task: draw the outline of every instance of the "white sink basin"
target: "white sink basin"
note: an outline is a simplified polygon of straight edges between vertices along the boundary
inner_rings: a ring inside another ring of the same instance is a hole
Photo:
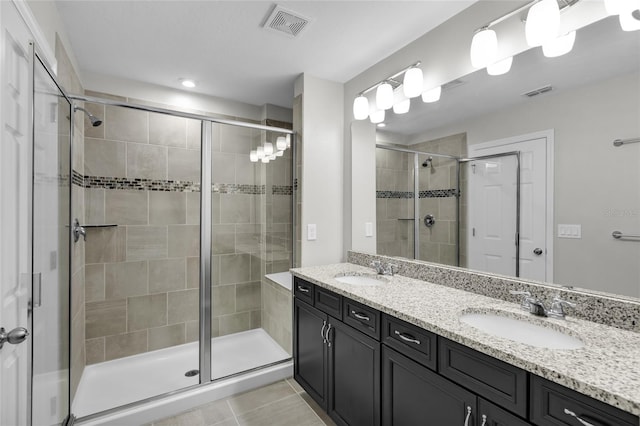
[[[584,343],[579,339],[566,333],[547,327],[534,324],[523,319],[522,320],[493,313],[465,313],[460,316],[460,321],[489,334],[521,343],[541,348],[566,350],[577,349],[584,347]]]
[[[382,278],[378,278],[377,276],[367,275],[341,275],[333,278],[342,283],[353,285],[364,286],[373,286],[382,284],[387,281]]]

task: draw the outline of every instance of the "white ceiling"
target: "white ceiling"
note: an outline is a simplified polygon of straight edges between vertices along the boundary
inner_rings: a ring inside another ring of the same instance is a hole
[[[82,75],[96,73],[152,83],[180,89],[179,78],[190,78],[198,81],[197,92],[257,105],[270,104],[288,107],[292,104],[294,79],[302,73],[338,82],[345,82],[406,45],[470,5],[477,0],[411,1],[283,1],[277,3],[312,20],[310,24],[296,39],[264,30],[262,24],[273,8],[275,1],[170,1],[148,0],[126,1],[102,0],[83,1],[56,0],[57,6],[65,26]]]

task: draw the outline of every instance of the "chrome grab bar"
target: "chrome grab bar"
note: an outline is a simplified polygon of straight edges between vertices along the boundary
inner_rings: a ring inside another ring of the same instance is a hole
[[[637,235],[625,234],[620,231],[613,231],[612,233],[612,237],[616,239],[623,239],[630,238],[635,239],[640,238],[640,235]]]

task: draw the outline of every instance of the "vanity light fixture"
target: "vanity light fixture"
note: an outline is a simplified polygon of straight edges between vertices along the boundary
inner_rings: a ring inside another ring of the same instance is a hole
[[[182,86],[189,88],[195,88],[196,86],[196,84],[194,80],[188,79],[180,79]]]
[[[396,73],[360,92],[354,100],[353,109],[354,119],[359,120],[363,120],[375,113],[379,114],[379,110],[386,110],[392,108],[394,104],[402,100],[394,99],[394,89],[406,84],[413,87],[410,88],[409,93],[416,91],[418,84],[422,85],[422,71],[418,68],[422,62],[418,61]],[[367,94],[376,90],[375,105],[376,112],[371,112],[372,106]],[[407,73],[411,76],[403,77],[403,82],[397,79]],[[404,98],[409,97],[404,94],[404,86],[402,92]],[[419,91],[415,96],[420,95]],[[414,69],[418,71],[410,71]]]
[[[385,110],[377,110],[379,111],[372,112],[370,115],[370,119],[371,123],[376,124],[383,122],[385,118]]]
[[[423,90],[423,74],[422,69],[416,67],[412,67],[406,71],[404,76],[403,83],[403,90],[404,96],[408,98],[408,99],[420,96]]]
[[[251,150],[249,155],[250,157],[250,161],[253,162],[258,162],[259,158],[256,150]]]
[[[640,30],[640,4],[637,4],[637,8],[625,11],[619,14],[619,18],[620,24],[623,31],[635,31]]]
[[[378,109],[382,110],[386,110],[392,108],[393,104],[393,88],[389,82],[387,80],[377,87],[376,94],[376,105]]]
[[[606,10],[609,15],[620,15],[625,12],[633,9],[633,4],[634,0],[604,0]]]
[[[261,160],[262,163],[267,164],[270,162],[270,158],[268,157],[263,157]]]
[[[386,127],[386,124],[384,123],[378,123],[377,126],[378,128],[382,128]]]
[[[557,38],[560,24],[560,11],[557,0],[542,0],[532,5],[528,12],[525,25],[525,34],[527,43],[531,47],[540,46]]]
[[[265,156],[264,147],[262,146],[258,146],[256,149],[256,154],[258,158],[259,159],[263,159]]]
[[[265,156],[269,156],[273,155],[274,151],[274,149],[273,144],[269,142],[265,142],[264,145],[264,152]]]
[[[513,60],[512,56],[506,58],[496,62],[486,67],[487,73],[492,76],[496,76],[505,74],[509,72],[512,65]]]
[[[498,45],[497,36],[494,30],[488,28],[488,27],[484,27],[478,30],[477,30],[473,37],[470,52],[471,65],[476,68],[483,68],[495,62],[498,50]]]
[[[407,113],[410,109],[410,99],[405,99],[399,102],[398,102],[393,105],[393,112],[396,114],[403,114]]]
[[[275,156],[278,157],[282,157],[284,154],[284,150],[280,150],[276,152]]]
[[[287,145],[286,138],[283,136],[279,136],[276,140],[276,149],[279,151],[283,151],[287,149]]]
[[[442,90],[442,86],[438,86],[423,93],[422,94],[422,98],[423,102],[427,103],[431,103],[436,102],[440,99]]]
[[[576,31],[572,31],[567,34],[556,38],[542,45],[543,53],[545,57],[558,57],[570,52],[574,46],[576,35]]]
[[[289,134],[287,134],[285,138],[286,142],[286,147],[287,149],[291,148],[291,135]]]

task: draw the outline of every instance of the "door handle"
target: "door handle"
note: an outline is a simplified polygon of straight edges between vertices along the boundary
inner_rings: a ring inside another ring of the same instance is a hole
[[[3,327],[0,327],[0,348],[1,350],[5,342],[14,345],[19,344],[26,340],[29,334],[26,328],[21,327],[17,327],[7,333]]]
[[[533,251],[534,254],[538,256],[542,255],[543,254],[543,250],[540,248],[535,248]]]

